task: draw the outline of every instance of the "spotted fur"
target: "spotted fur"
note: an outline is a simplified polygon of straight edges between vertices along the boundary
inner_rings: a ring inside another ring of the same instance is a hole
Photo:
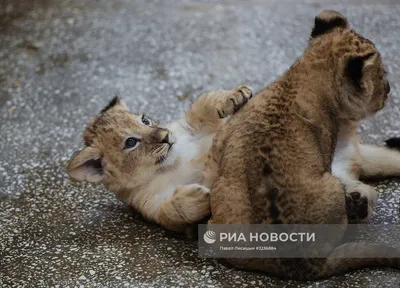
[[[380,55],[371,41],[359,35],[348,27],[346,18],[334,11],[325,11],[316,17],[311,39],[302,56],[277,80],[258,94],[222,128],[215,138],[205,173],[205,183],[213,183],[211,197],[212,224],[260,224],[340,224],[345,232],[348,221],[344,184],[332,174],[332,165],[340,134],[346,135],[343,141],[351,141],[352,129],[363,119],[374,114],[384,106],[389,89]],[[365,267],[380,266],[400,268],[400,259],[368,258],[349,259],[332,257],[327,259],[226,259],[238,268],[265,271],[272,275],[304,280],[325,277]],[[351,253],[367,254],[374,246],[352,245],[337,247],[343,237],[339,234],[325,244],[330,245],[332,253]],[[361,161],[361,171],[366,174],[373,165],[367,163],[365,167]],[[350,203],[357,206],[356,199],[350,198]],[[338,150],[339,155],[345,151]]]

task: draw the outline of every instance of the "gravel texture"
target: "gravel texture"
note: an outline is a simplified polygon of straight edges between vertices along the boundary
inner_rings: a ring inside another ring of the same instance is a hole
[[[392,89],[392,102],[376,118],[363,123],[361,130],[364,141],[381,145],[386,138],[400,135],[399,127],[400,77],[400,1],[389,0],[373,1],[298,1],[294,0],[248,1],[115,1],[41,0],[33,1],[1,0],[0,5],[0,287],[11,287],[244,287],[400,287],[400,273],[389,269],[364,270],[318,282],[283,281],[260,274],[235,270],[216,261],[197,258],[197,243],[184,240],[142,220],[137,214],[101,186],[71,183],[65,172],[65,164],[74,151],[83,146],[81,134],[88,121],[116,94],[121,95],[133,110],[146,113],[163,121],[178,118],[196,96],[205,91],[220,88],[229,88],[246,83],[259,90],[285,71],[302,52],[309,36],[314,16],[325,8],[335,9],[346,15],[358,32],[374,41],[382,54],[388,70]],[[376,214],[372,221],[378,223],[397,223],[399,212],[400,180],[388,180],[376,183],[380,196]]]

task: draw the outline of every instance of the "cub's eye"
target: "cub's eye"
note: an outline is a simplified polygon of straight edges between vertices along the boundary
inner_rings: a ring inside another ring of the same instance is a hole
[[[141,120],[144,125],[149,126],[152,124],[151,120],[147,119],[144,114],[142,117],[142,120]]]
[[[140,142],[140,140],[136,138],[133,137],[129,137],[127,140],[126,138],[125,145],[124,149],[128,149],[137,148]]]

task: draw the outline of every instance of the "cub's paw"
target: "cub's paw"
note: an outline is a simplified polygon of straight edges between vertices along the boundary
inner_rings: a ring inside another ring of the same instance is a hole
[[[252,96],[252,92],[251,88],[245,85],[242,85],[237,87],[232,91],[223,95],[218,103],[217,101],[216,110],[219,118],[225,118],[228,116],[232,115],[247,103]]]
[[[355,221],[364,219],[372,215],[373,210],[378,196],[377,192],[374,187],[372,187],[361,182],[356,182],[355,184],[349,187],[346,187],[346,204],[348,216],[351,221]]]
[[[211,214],[210,199],[210,189],[198,184],[187,185],[178,187],[175,191],[173,195],[176,206],[179,214],[189,223],[195,223],[200,221],[207,217]]]

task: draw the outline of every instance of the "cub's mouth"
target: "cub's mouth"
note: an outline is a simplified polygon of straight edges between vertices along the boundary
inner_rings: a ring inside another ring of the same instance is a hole
[[[168,156],[170,155],[172,150],[175,143],[171,142],[173,143],[167,143],[165,144],[169,146],[165,149],[163,149],[167,151],[160,157],[158,159],[156,162],[157,165],[162,164],[166,159],[167,161]]]
[[[169,145],[167,153],[168,155],[171,150],[172,150],[174,143],[169,143]]]

